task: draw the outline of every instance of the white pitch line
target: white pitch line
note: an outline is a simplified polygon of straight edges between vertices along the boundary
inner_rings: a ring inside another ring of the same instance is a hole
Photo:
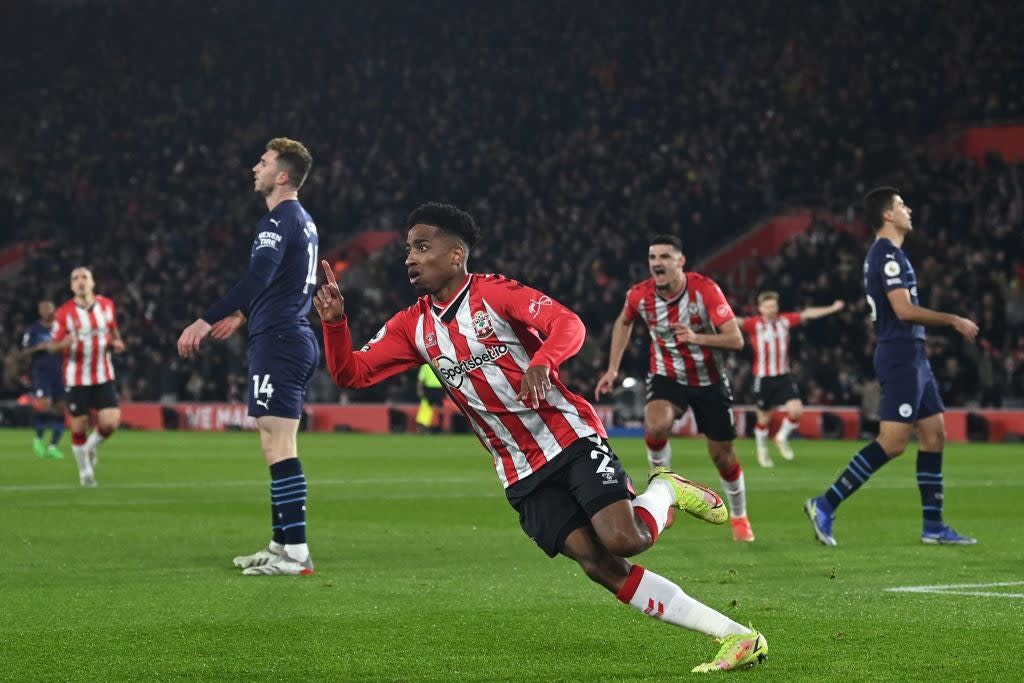
[[[1010,593],[974,590],[960,590],[964,589],[997,588],[1024,586],[1024,581],[978,583],[895,587],[883,589],[887,592],[926,594],[957,595],[983,597],[992,597],[1016,599],[1024,599],[1024,593]]]

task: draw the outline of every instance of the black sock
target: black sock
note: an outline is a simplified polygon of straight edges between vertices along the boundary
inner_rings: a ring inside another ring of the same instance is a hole
[[[825,492],[824,497],[833,509],[837,508],[839,504],[851,495],[865,483],[871,475],[887,463],[889,458],[878,442],[873,441],[858,452],[852,459],[831,488]]]
[[[34,415],[34,427],[37,439],[43,439],[47,421],[47,415],[37,411]]]
[[[289,545],[306,543],[306,509],[307,483],[298,458],[290,458],[270,465],[271,483],[271,501],[274,514],[274,540]],[[279,535],[282,540],[278,541]]]
[[[55,446],[59,443],[65,428],[65,423],[63,417],[59,416],[54,416],[51,421],[50,425],[52,430],[51,444]]]
[[[920,493],[925,529],[939,529],[942,525],[943,486],[942,463],[942,451],[936,452],[918,451],[917,462],[917,481]]]

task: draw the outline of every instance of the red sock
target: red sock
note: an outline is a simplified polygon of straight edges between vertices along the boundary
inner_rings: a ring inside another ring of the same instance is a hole
[[[653,451],[659,451],[664,448],[667,443],[667,438],[658,439],[648,435],[645,437],[645,441],[648,448]]]
[[[114,429],[106,429],[102,427],[97,427],[97,431],[99,435],[105,439],[109,437],[114,431]]]
[[[78,446],[84,446],[86,442],[87,438],[85,433],[72,433],[71,440],[73,445]]]
[[[737,480],[742,475],[742,469],[738,459],[730,466],[723,468],[719,467],[720,476],[724,481],[733,482]]]

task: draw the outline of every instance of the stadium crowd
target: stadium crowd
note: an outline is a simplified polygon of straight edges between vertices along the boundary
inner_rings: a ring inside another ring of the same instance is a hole
[[[260,207],[251,190],[249,169],[268,138],[284,133],[308,143],[316,162],[302,199],[318,223],[325,252],[365,228],[403,228],[404,215],[422,200],[443,199],[466,207],[485,231],[470,269],[507,274],[542,289],[575,309],[589,326],[588,342],[566,371],[572,384],[590,393],[607,353],[608,331],[630,283],[646,277],[646,237],[662,231],[681,235],[691,264],[765,216],[799,205],[844,214],[870,184],[894,182],[914,209],[919,234],[906,246],[923,282],[923,304],[972,316],[983,330],[977,347],[936,332],[929,347],[948,404],[996,403],[1024,396],[1024,270],[1021,168],[994,160],[984,165],[931,153],[931,145],[955,124],[1021,117],[1021,56],[1010,33],[1024,21],[1024,8],[953,1],[806,3],[661,3],[642,12],[626,2],[603,3],[600,13],[578,0],[555,3],[304,3],[294,8],[284,32],[262,2],[160,3],[151,0],[66,7],[13,3],[0,31],[14,58],[0,78],[16,107],[0,112],[11,137],[0,144],[0,214],[6,242],[35,244],[26,266],[0,293],[4,391],[20,393],[17,344],[40,296],[65,300],[71,267],[91,264],[99,291],[117,301],[128,352],[117,360],[124,399],[244,400],[245,348],[240,339],[214,344],[194,362],[178,359],[173,345],[178,332],[242,274]],[[811,403],[857,403],[871,375],[869,327],[862,302],[861,265],[868,238],[820,224],[762,263],[758,288],[729,287],[729,274],[717,274],[738,313],[751,315],[757,288],[779,289],[785,310],[845,298],[852,305],[839,316],[811,324],[797,334],[795,370]],[[368,339],[390,313],[412,302],[398,243],[351,265],[342,277],[356,338]],[[412,377],[357,396],[342,395],[322,372],[311,387],[311,400],[411,398]],[[646,368],[646,337],[635,336],[623,366],[639,376]],[[749,355],[731,358],[740,401],[749,399]]]

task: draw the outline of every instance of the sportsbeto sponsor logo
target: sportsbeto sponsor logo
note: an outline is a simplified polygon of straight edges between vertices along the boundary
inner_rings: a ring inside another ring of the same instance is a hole
[[[433,363],[440,377],[452,388],[458,389],[468,373],[490,363],[494,363],[500,358],[509,353],[509,347],[503,344],[489,346],[483,353],[458,361],[442,355],[434,359]]]

